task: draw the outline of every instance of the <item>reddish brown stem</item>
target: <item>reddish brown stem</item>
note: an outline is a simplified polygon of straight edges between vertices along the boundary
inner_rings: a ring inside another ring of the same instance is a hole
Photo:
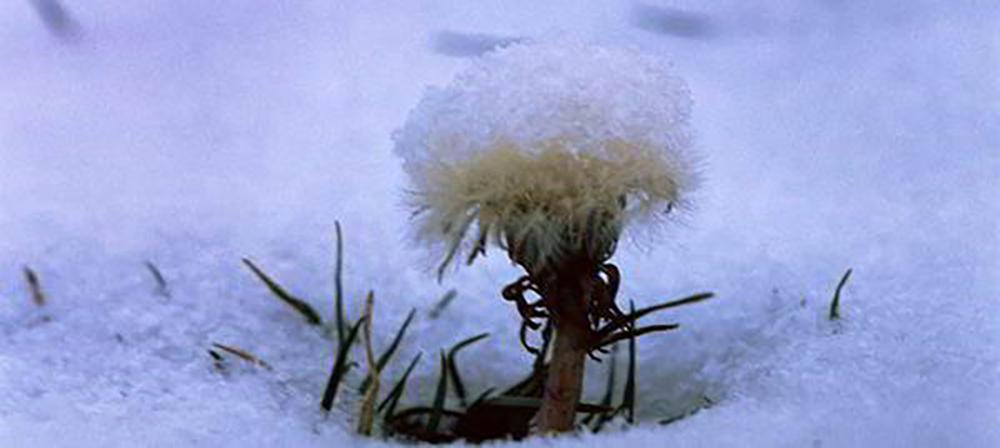
[[[591,347],[591,329],[589,317],[589,307],[594,290],[593,281],[597,265],[584,258],[563,265],[541,277],[540,292],[555,331],[546,379],[542,405],[535,420],[539,434],[573,431],[577,409],[582,393],[585,359]]]
[[[586,329],[574,324],[571,320],[564,320],[557,324],[551,359],[549,364],[542,406],[538,413],[536,422],[540,433],[564,432],[572,430],[574,426],[577,405],[581,398],[588,339]]]

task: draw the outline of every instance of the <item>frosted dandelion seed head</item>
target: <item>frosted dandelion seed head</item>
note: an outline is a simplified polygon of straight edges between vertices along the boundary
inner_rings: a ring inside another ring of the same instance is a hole
[[[568,257],[584,257],[601,262],[611,256],[622,233],[661,221],[671,207],[684,204],[696,181],[690,150],[689,120],[691,101],[687,88],[661,60],[632,50],[560,42],[514,44],[479,58],[444,88],[430,88],[394,136],[396,153],[402,158],[409,181],[409,205],[413,208],[419,239],[439,249],[443,267],[457,260],[471,261],[493,244],[507,250],[513,260],[531,271],[555,264]]]

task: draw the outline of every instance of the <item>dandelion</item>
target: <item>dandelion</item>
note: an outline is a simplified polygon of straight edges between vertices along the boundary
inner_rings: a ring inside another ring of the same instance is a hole
[[[429,89],[394,138],[410,182],[409,205],[414,212],[417,237],[440,253],[439,275],[459,260],[471,264],[491,247],[500,247],[527,275],[503,289],[504,298],[515,303],[522,318],[522,329],[539,330],[543,319],[556,331],[549,355],[545,397],[535,422],[540,432],[571,430],[580,396],[585,357],[635,329],[614,302],[619,280],[618,270],[609,261],[623,235],[660,224],[674,207],[684,205],[697,177],[693,174],[688,123],[691,105],[688,89],[659,59],[635,51],[573,43],[516,43],[478,58],[447,87]],[[538,296],[533,302],[524,297],[528,293]]]

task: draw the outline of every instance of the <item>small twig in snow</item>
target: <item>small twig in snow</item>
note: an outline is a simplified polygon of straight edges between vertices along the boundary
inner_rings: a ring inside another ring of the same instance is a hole
[[[171,296],[170,290],[165,278],[157,266],[151,261],[146,261],[144,264],[153,277],[156,284],[155,293],[166,298],[170,298]]]
[[[30,290],[34,302],[37,306],[41,307],[46,304],[46,296],[42,290],[38,276],[30,267],[26,266],[23,269],[25,278]]]
[[[247,351],[239,348],[218,343],[213,343],[212,346],[218,349],[236,356],[241,359],[252,364],[262,367],[268,370],[274,370],[269,364]],[[215,359],[218,354],[211,350],[210,353]]]

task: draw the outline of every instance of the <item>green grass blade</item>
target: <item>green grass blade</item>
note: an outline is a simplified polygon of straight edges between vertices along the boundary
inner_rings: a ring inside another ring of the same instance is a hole
[[[328,382],[321,401],[321,405],[322,409],[329,411],[334,403],[339,386],[348,369],[347,367],[349,354],[361,326],[366,317],[362,317],[352,326],[344,343],[338,345],[338,352]]]
[[[292,295],[265,273],[248,258],[242,258],[244,263],[268,288],[274,295],[304,316],[307,322],[312,325],[321,325],[322,321],[317,312],[306,302]]]
[[[605,393],[600,403],[601,406],[610,407],[613,400],[614,390],[616,382],[616,370],[618,345],[614,344],[610,355],[609,356],[608,374]],[[589,425],[593,422],[592,430],[598,433],[605,422],[604,418],[607,414],[590,414],[581,422],[585,425]]]
[[[440,354],[440,362],[441,364],[439,381],[435,393],[432,411],[430,415],[426,429],[428,433],[433,434],[437,432],[443,413],[448,387],[448,380],[447,359],[443,349]]]
[[[444,273],[460,249],[462,241],[469,228],[475,220],[479,213],[470,213],[462,223],[459,231],[453,239],[443,260],[438,269],[437,275],[439,284],[443,279]]]
[[[496,391],[496,387],[491,387],[482,392],[477,398],[473,400],[469,406],[469,408],[473,408],[482,403],[486,400]]]
[[[832,300],[830,305],[828,319],[832,321],[840,319],[839,307],[842,290],[852,274],[852,269],[848,269],[840,280],[837,286]]]
[[[615,331],[628,325],[633,323],[643,316],[666,309],[685,305],[700,302],[714,297],[714,293],[701,293],[676,300],[666,302],[637,310],[639,311],[632,310],[629,314],[618,317],[598,331],[599,340],[605,338]]]
[[[659,325],[652,325],[623,331],[612,335],[600,343],[599,347],[603,347],[617,342],[624,339],[630,339],[639,337],[649,333],[668,331],[674,330],[680,327],[679,324],[663,324]]]
[[[404,391],[409,376],[421,358],[422,353],[417,353],[412,360],[400,378],[391,390],[388,395],[378,407],[376,411],[381,412],[385,409],[383,416],[384,420],[390,420],[394,414],[397,405]]]
[[[484,333],[468,338],[458,343],[450,349],[447,355],[447,363],[448,373],[451,377],[455,392],[459,400],[463,407],[467,405],[466,396],[467,396],[464,384],[460,377],[458,368],[455,360],[459,351],[472,344],[488,337],[490,333]]]
[[[408,328],[416,314],[416,310],[414,308],[408,315],[399,329],[390,345],[379,357],[376,363],[377,370],[381,371],[386,367],[398,348]],[[371,376],[366,376],[360,387],[361,394],[364,394],[370,386],[372,380]]]

